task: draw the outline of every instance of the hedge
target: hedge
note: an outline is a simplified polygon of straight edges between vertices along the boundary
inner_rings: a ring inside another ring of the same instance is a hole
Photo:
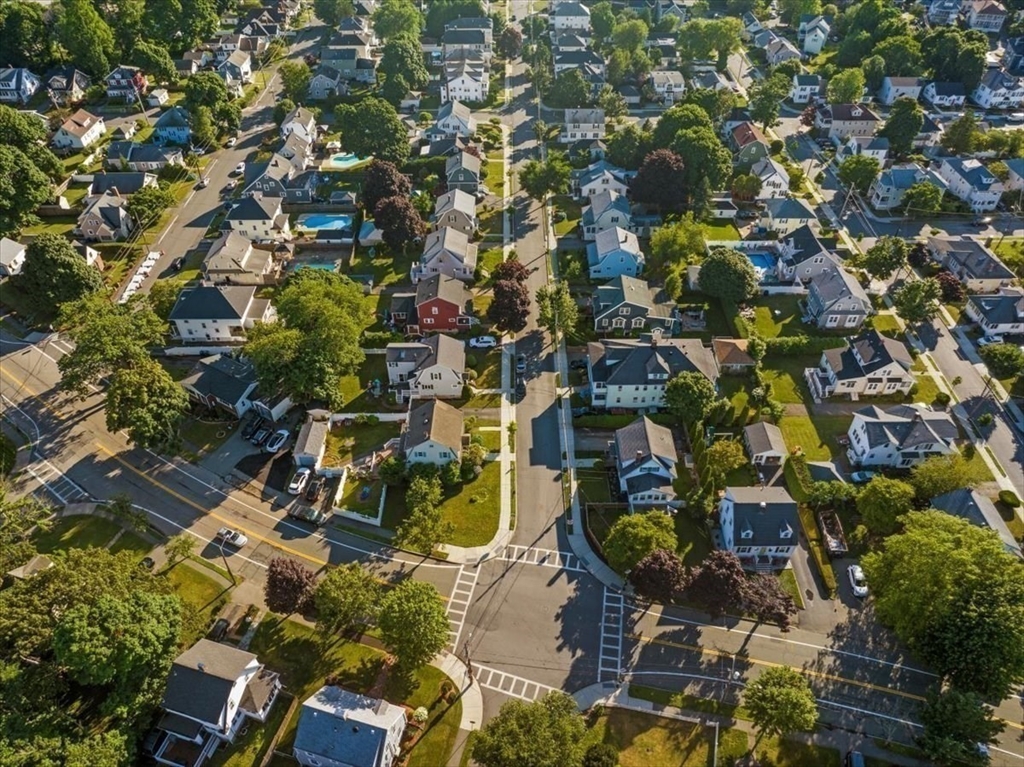
[[[823,582],[831,597],[837,594],[838,588],[834,572],[821,540],[813,513],[810,508],[802,503],[798,503],[798,514],[804,534],[808,541],[808,547]]]
[[[801,334],[793,336],[785,336],[765,339],[766,354],[789,355],[819,354],[829,349],[840,347],[844,344],[843,339],[836,337],[812,337]]]
[[[998,494],[998,498],[1000,502],[1013,509],[1015,509],[1021,506],[1021,501],[1015,493],[1011,490],[1001,490]]]
[[[791,495],[798,501],[803,502],[809,498],[813,489],[813,481],[806,463],[806,458],[801,454],[788,457],[784,473]]]

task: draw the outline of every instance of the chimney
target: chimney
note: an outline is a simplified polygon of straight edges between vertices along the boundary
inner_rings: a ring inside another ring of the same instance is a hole
[[[643,451],[639,449],[637,450],[636,451],[636,460],[638,461],[642,459],[643,455]]]
[[[198,671],[205,673],[206,669],[205,663],[201,662],[197,663],[197,665]]]
[[[759,505],[762,512],[766,511],[767,507],[767,503],[765,501],[761,501]]]

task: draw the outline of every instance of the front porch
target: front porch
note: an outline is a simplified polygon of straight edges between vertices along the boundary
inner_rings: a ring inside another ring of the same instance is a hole
[[[820,404],[822,400],[831,397],[835,390],[834,384],[830,380],[828,376],[820,367],[804,368],[804,378],[807,383],[816,404]],[[851,395],[855,401],[856,395]]]

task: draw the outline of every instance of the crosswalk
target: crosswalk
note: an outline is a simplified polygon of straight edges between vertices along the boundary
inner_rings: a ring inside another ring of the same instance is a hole
[[[576,572],[585,572],[586,569],[575,554],[561,551],[528,547],[516,545],[509,545],[502,552],[501,559],[508,562],[548,567]]]
[[[598,676],[598,682],[616,681],[621,673],[621,665],[623,637],[624,598],[622,594],[605,587],[602,608],[602,620],[600,630],[599,669]]]
[[[449,649],[457,654],[462,630],[480,571],[475,567],[468,569],[463,565],[459,571],[452,593],[448,601],[448,614],[450,625],[450,642]]]
[[[556,688],[491,668],[474,663],[473,671],[476,681],[484,688],[529,702],[536,700]]]
[[[55,466],[45,459],[39,459],[26,467],[26,471],[42,485],[35,493],[41,500],[52,500],[39,495],[45,488],[59,503],[66,504],[89,499],[89,494],[64,474]]]

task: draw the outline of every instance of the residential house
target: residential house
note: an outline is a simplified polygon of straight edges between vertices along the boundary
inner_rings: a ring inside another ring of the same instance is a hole
[[[455,189],[442,195],[436,199],[433,220],[436,228],[451,227],[470,235],[474,233],[479,225],[474,197],[470,194],[459,189]]]
[[[104,163],[105,167],[112,169],[125,169],[135,171],[158,171],[169,165],[184,165],[184,155],[180,148],[169,146],[159,146],[152,144],[144,144],[128,141],[113,141],[107,147]]]
[[[448,28],[443,32],[441,41],[443,56],[447,58],[454,56],[469,54],[478,55],[487,64],[493,56],[492,43],[493,39],[491,29],[473,28]]]
[[[297,173],[303,171],[310,165],[313,152],[313,147],[308,138],[297,132],[293,132],[285,140],[281,147],[277,150],[276,154],[292,162]]]
[[[802,46],[802,51],[807,54],[813,56],[820,54],[822,49],[828,40],[831,30],[831,24],[824,16],[815,16],[807,20],[801,20],[798,29],[798,36]]]
[[[651,287],[645,280],[623,275],[617,277],[607,284],[597,287],[593,292],[592,302],[595,330],[602,333],[660,330],[662,337],[671,336],[678,327],[679,317],[674,301],[661,289]]]
[[[50,143],[54,147],[59,149],[79,151],[84,150],[98,141],[106,131],[105,123],[102,117],[96,117],[83,109],[79,109],[66,120],[55,133]]]
[[[574,32],[566,32],[556,36],[554,46],[554,52],[559,53],[578,51],[586,51],[590,46],[590,41],[588,36],[584,33],[580,31]]]
[[[148,79],[138,67],[120,65],[104,78],[108,99],[120,99],[126,102],[136,101],[144,95],[148,85]]]
[[[157,187],[157,178],[153,173],[128,171],[124,172],[94,173],[85,197],[87,202],[95,198],[108,193],[123,196],[130,196],[147,187]]]
[[[752,11],[748,11],[742,14],[741,19],[742,28],[741,35],[745,41],[750,41],[758,34],[764,31],[764,27]]]
[[[464,151],[471,145],[468,142],[460,138],[453,139],[444,139],[436,141],[432,141],[426,145],[420,148],[420,157],[449,157]]]
[[[960,488],[932,498],[929,504],[931,508],[962,518],[977,526],[990,529],[998,535],[1006,551],[1019,559],[1024,559],[1021,545],[1015,538],[992,500],[972,488]]]
[[[1014,274],[993,251],[980,241],[966,237],[948,238],[927,237],[926,244],[932,259],[958,278],[968,292],[989,293],[1010,285],[1015,278]]]
[[[113,141],[127,141],[133,138],[138,131],[138,125],[134,122],[129,122],[127,123],[123,123],[114,129],[111,133],[111,137]]]
[[[128,198],[112,192],[106,192],[89,202],[77,220],[76,231],[84,239],[110,242],[126,238],[131,234],[134,223],[126,208]]]
[[[1020,107],[1024,101],[1024,79],[1013,76],[1001,69],[991,68],[984,73],[978,85],[971,94],[971,99],[977,104],[985,109],[1015,109]]]
[[[310,81],[308,93],[311,100],[320,101],[332,98],[347,91],[347,84],[342,80],[341,73],[337,68],[326,64],[320,64]]]
[[[849,445],[846,456],[852,465],[863,467],[909,468],[934,455],[951,455],[957,453],[958,425],[947,411],[932,411],[928,406],[917,403],[896,405],[884,408],[872,405],[856,411],[848,431]]]
[[[689,84],[692,90],[698,90],[702,89],[715,91],[724,90],[731,90],[732,87],[727,77],[721,73],[716,71],[701,71],[692,73]],[[677,93],[676,98],[681,98],[681,90]],[[661,66],[665,66],[664,59]]]
[[[552,26],[557,33],[567,30],[579,30],[589,33],[590,27],[590,9],[578,2],[560,2],[549,15]]]
[[[457,398],[461,396],[465,382],[465,347],[463,342],[444,334],[435,334],[419,341],[388,344],[385,354],[389,383],[395,390],[399,403],[408,399]]]
[[[654,38],[648,37],[644,44],[645,49],[652,57],[657,56],[658,66],[664,68],[675,69],[679,67],[679,52],[674,35],[667,37],[660,37]]]
[[[627,195],[629,188],[629,184],[633,173],[622,169],[602,159],[597,161],[582,169],[574,169],[570,175],[570,184],[572,195],[578,200],[586,199],[603,191],[615,192],[621,195]]]
[[[239,420],[251,409],[258,383],[253,366],[243,358],[238,358],[223,354],[215,354],[200,359],[184,379],[179,382],[193,401],[211,408],[223,410]]]
[[[932,0],[928,6],[927,17],[931,25],[952,25],[956,23],[959,17],[961,10],[961,4],[960,0]]]
[[[606,65],[604,59],[594,51],[589,49],[584,51],[570,51],[557,53],[554,58],[554,72],[556,77],[564,71],[572,69],[578,69],[586,75],[589,68],[589,74],[606,77]]]
[[[174,106],[162,113],[155,123],[153,133],[154,139],[157,143],[166,144],[188,145],[191,141],[191,132],[189,115],[184,109],[178,106]]]
[[[974,321],[985,336],[1000,335],[1024,335],[1024,290],[1014,287],[1003,287],[995,295],[970,295],[967,300],[966,313],[969,318]]]
[[[445,164],[445,174],[448,190],[460,190],[475,195],[480,190],[481,176],[481,163],[480,158],[467,152],[461,152],[448,158]]]
[[[594,241],[599,233],[610,229],[621,228],[632,231],[632,215],[629,203],[626,197],[616,192],[604,190],[590,197],[587,205],[583,207],[581,215],[581,224],[584,241]]]
[[[882,123],[881,118],[864,105],[858,104],[827,104],[817,107],[815,114],[815,127],[826,134],[830,138],[843,140],[850,136],[872,136]]]
[[[467,60],[445,62],[445,71],[444,82],[441,92],[442,103],[456,100],[464,102],[478,103],[486,101],[489,93],[489,87],[490,81],[488,69],[484,64]]]
[[[396,327],[403,328],[407,335],[422,335],[433,332],[459,332],[469,328],[471,321],[467,308],[471,300],[471,296],[463,281],[441,274],[436,274],[417,282],[415,292],[393,293],[390,307],[390,320]]]
[[[665,384],[677,374],[684,372],[699,372],[715,384],[718,378],[718,368],[714,353],[697,339],[666,339],[656,330],[637,339],[608,339],[588,344],[587,368],[593,406],[599,408],[650,410],[664,407]]]
[[[90,79],[86,74],[72,65],[64,65],[49,71],[44,78],[48,96],[59,106],[70,106],[83,100],[90,85]]]
[[[970,29],[978,30],[990,35],[999,35],[1007,16],[1006,8],[1000,3],[995,0],[975,0],[967,5],[967,23]]]
[[[880,136],[850,136],[840,147],[836,153],[834,161],[837,167],[841,165],[844,160],[854,156],[866,156],[876,160],[880,168],[885,166],[890,146],[888,138]]]
[[[246,331],[252,328],[256,322],[272,322],[276,317],[276,313],[269,299],[256,297],[257,287],[251,286],[211,285],[202,284],[184,288],[179,294],[168,318],[175,336],[186,342],[240,343],[245,341]]]
[[[1020,158],[1013,158],[1004,161],[1008,170],[1008,176],[1003,185],[1007,191],[1012,191],[1021,192],[1024,188],[1024,159]]]
[[[758,200],[770,200],[788,197],[790,189],[790,177],[786,169],[778,162],[768,155],[766,149],[766,154],[754,162],[750,170],[751,174],[760,179],[762,187],[754,198]]]
[[[930,169],[926,170],[914,163],[905,163],[882,170],[869,187],[868,196],[871,206],[877,210],[886,211],[899,208],[906,190],[918,183],[930,183],[939,188],[943,196],[948,188],[947,182]]]
[[[977,159],[966,159],[958,157],[942,157],[936,169],[937,174],[946,182],[951,193],[970,207],[974,212],[979,213],[993,210],[999,202],[1004,189],[1002,183]]]
[[[478,246],[470,242],[468,235],[464,232],[452,227],[443,227],[427,234],[424,243],[424,249],[419,261],[412,266],[410,278],[414,284],[433,275],[440,274],[466,282],[473,281],[477,262]]]
[[[403,449],[407,464],[421,464],[428,463],[440,467],[452,462],[461,462],[464,422],[462,411],[440,400],[431,399],[419,404],[411,403],[409,415],[403,435]]]
[[[376,84],[376,74],[377,60],[361,54],[356,48],[330,49],[323,49],[321,66],[325,65],[337,70],[341,79],[346,82],[351,81],[362,82],[372,85]]]
[[[146,99],[147,105],[151,107],[160,107],[168,103],[170,97],[168,91],[164,88],[158,88],[150,91]]]
[[[426,131],[426,136],[430,142],[446,139],[462,138],[467,140],[477,132],[477,122],[468,106],[457,100],[448,100],[439,110],[433,126]]]
[[[802,57],[801,51],[786,38],[777,38],[765,46],[765,55],[769,66],[774,67],[788,60],[795,60],[799,61]]]
[[[635,234],[617,226],[597,232],[593,242],[587,243],[586,250],[589,275],[592,280],[607,279],[620,276],[636,277],[643,270],[644,255],[640,249],[639,242]]]
[[[1004,44],[1004,52],[1001,60],[1006,70],[1011,73],[1020,74],[1024,67],[1024,37],[1015,37],[1006,40]]]
[[[311,203],[316,193],[318,174],[315,170],[305,171],[306,154],[301,148],[293,147],[293,151],[299,151],[290,158],[276,152],[268,162],[248,164],[245,169],[245,185],[243,195],[261,195],[266,198],[280,198],[287,203]],[[289,139],[298,138],[295,133]]]
[[[795,74],[792,79],[792,83],[789,95],[790,100],[797,104],[806,104],[818,99],[823,87],[823,81],[820,76],[811,74]]]
[[[897,395],[908,395],[915,382],[912,372],[913,359],[905,345],[899,341],[885,336],[872,329],[846,340],[846,347],[830,349],[823,352],[817,368],[805,369],[805,377],[816,399],[840,395],[847,395],[855,402],[862,396]]]
[[[648,81],[656,96],[656,99],[666,104],[670,105],[683,98],[686,92],[685,80],[681,72],[674,70],[655,70],[650,73]]]
[[[769,157],[770,153],[769,142],[757,125],[751,122],[744,122],[732,129],[730,133],[730,145],[734,155],[734,162],[740,166],[750,166]],[[788,192],[788,173],[784,190]],[[784,172],[778,164],[768,160]]]
[[[309,468],[316,473],[321,467],[326,451],[327,439],[330,432],[330,419],[320,414],[326,411],[313,412],[308,410],[306,419],[299,430],[292,451],[292,460],[297,467]]]
[[[630,424],[615,431],[613,446],[620,492],[626,496],[631,512],[676,504],[673,483],[678,477],[677,464],[678,458],[671,430],[664,426],[655,423],[645,416],[641,416]]]
[[[922,93],[923,100],[931,104],[938,109],[960,109],[964,106],[967,96],[966,90],[962,82],[931,81],[923,88]]]
[[[228,83],[249,84],[252,80],[252,61],[249,52],[241,50],[235,50],[217,66],[217,71]]]
[[[755,366],[755,362],[748,352],[748,339],[718,338],[712,338],[712,347],[720,372],[724,374],[749,374]]]
[[[303,107],[296,107],[285,117],[280,126],[280,135],[282,139],[286,139],[295,132],[310,144],[315,143],[317,136],[317,129],[315,116],[313,112]]]
[[[288,216],[282,212],[282,199],[278,197],[266,197],[257,192],[251,195],[240,198],[237,203],[227,214],[221,228],[230,229],[251,240],[260,242],[288,240],[292,237]]]
[[[390,767],[397,762],[402,746],[402,739],[406,724],[405,709],[381,699],[369,698],[336,686],[323,686],[303,703],[300,710],[293,746],[294,758],[303,767]]]
[[[211,245],[202,265],[203,279],[213,284],[254,285],[275,284],[280,277],[281,265],[271,249],[256,247],[249,239],[233,230],[224,233]]]
[[[805,304],[807,318],[821,329],[837,329],[854,330],[860,327],[872,310],[870,298],[856,277],[834,262],[826,262],[825,270],[811,277]]]
[[[256,655],[222,643],[201,639],[176,658],[170,670],[162,702],[164,713],[156,725],[159,736],[153,745],[152,756],[161,764],[197,767],[224,744],[234,742],[243,729],[255,723],[265,723],[282,686],[277,674],[265,668]]]
[[[604,110],[595,108],[565,110],[563,126],[559,138],[560,143],[573,143],[579,140],[598,140],[604,137],[605,129],[605,115]]]
[[[735,553],[745,569],[760,572],[769,572],[784,569],[798,544],[799,517],[796,503],[785,488],[776,486],[755,487],[727,487],[718,507],[721,549]]]
[[[777,276],[781,282],[790,282],[797,280],[807,283],[815,275],[832,267],[825,263],[830,261],[836,265],[841,263],[832,251],[836,244],[834,240],[823,240],[807,225],[803,225],[788,233],[779,243],[779,258],[776,264]]]
[[[482,30],[489,42],[493,37],[493,19],[483,16],[476,17],[462,17],[454,19],[445,24],[445,30],[470,29]]]
[[[799,228],[817,220],[816,214],[807,202],[801,198],[785,197],[767,200],[759,225],[767,231],[773,231],[783,235],[789,234]]]
[[[0,276],[9,277],[20,274],[25,261],[26,251],[26,246],[19,242],[6,237],[0,238]]]
[[[752,40],[753,46],[762,50],[766,49],[768,45],[780,39],[778,34],[772,29],[764,29],[752,36]]]
[[[921,150],[932,148],[937,148],[941,145],[941,141],[944,131],[942,124],[930,115],[925,113],[921,129],[912,141],[912,147]]]
[[[743,441],[752,463],[755,467],[778,468],[783,464],[789,454],[780,428],[773,424],[761,421],[745,426],[743,432]]]
[[[888,76],[883,79],[882,84],[878,92],[879,100],[887,106],[892,106],[897,99],[906,97],[916,101],[920,98],[924,83],[919,77],[896,77]]]
[[[42,78],[25,68],[0,67],[0,102],[7,104],[24,104],[28,102],[40,87]]]

